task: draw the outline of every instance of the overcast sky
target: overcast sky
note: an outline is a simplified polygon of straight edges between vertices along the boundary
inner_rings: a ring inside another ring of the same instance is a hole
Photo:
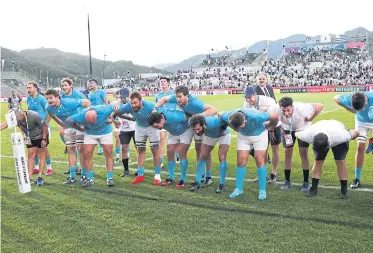
[[[373,31],[372,11],[373,7],[372,0],[339,1],[325,0],[298,1],[294,0],[262,0],[258,1],[240,0],[127,0],[123,1],[107,0],[102,1],[72,0],[55,1],[41,0],[3,0],[1,4],[1,22],[0,45],[15,50],[44,47],[55,48],[65,51],[88,55],[87,11],[90,13],[92,56],[103,60],[104,52],[109,60],[131,60],[135,63],[149,66],[159,63],[176,63],[196,54],[207,53],[213,48],[222,50],[226,45],[235,49],[249,46],[255,42],[266,39],[275,40],[297,33],[302,33],[313,36],[318,34],[339,33],[361,26]]]

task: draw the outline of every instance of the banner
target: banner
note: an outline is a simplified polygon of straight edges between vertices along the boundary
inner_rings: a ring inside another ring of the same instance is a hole
[[[366,91],[370,91],[368,90],[372,87],[366,86],[368,87],[362,86],[351,86],[347,87],[339,87],[334,90],[337,92],[353,92]]]
[[[189,91],[190,94],[196,96],[206,95],[206,91]]]
[[[300,52],[300,49],[302,48],[298,47],[287,47],[289,48],[285,48],[285,53],[289,53]]]
[[[214,92],[213,90],[213,95],[228,95],[229,94],[227,90],[215,90]]]
[[[282,89],[281,88],[280,93],[305,93],[307,92],[307,88],[284,88],[286,89]]]
[[[335,92],[335,88],[334,87],[322,86],[320,87],[311,87],[307,88],[307,92],[310,93],[325,92]]]
[[[232,94],[243,94],[243,90],[232,90]]]
[[[13,154],[15,167],[19,191],[21,193],[27,193],[31,191],[31,184],[29,178],[27,162],[25,151],[24,142],[24,138],[22,134],[20,133],[12,133],[11,135]]]
[[[362,42],[350,42],[352,43],[347,43],[347,48],[356,48],[361,49],[364,45],[364,43]]]

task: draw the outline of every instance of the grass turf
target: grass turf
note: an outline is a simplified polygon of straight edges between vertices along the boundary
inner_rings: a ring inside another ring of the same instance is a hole
[[[349,200],[339,200],[337,189],[320,189],[317,198],[308,198],[300,192],[300,186],[284,192],[279,189],[279,185],[268,185],[268,199],[264,201],[257,201],[258,184],[245,182],[244,195],[234,200],[228,199],[228,194],[234,189],[235,181],[227,181],[226,192],[220,196],[214,192],[219,180],[214,178],[213,186],[195,193],[189,192],[188,188],[180,190],[169,187],[152,186],[153,173],[146,173],[145,183],[137,185],[129,184],[133,177],[120,178],[121,168],[115,171],[115,187],[107,189],[105,171],[102,167],[95,167],[95,185],[85,190],[77,185],[61,185],[66,176],[62,174],[67,168],[67,157],[63,153],[64,147],[58,136],[58,127],[52,122],[52,138],[49,148],[53,161],[54,174],[50,177],[44,177],[46,185],[42,187],[32,186],[32,192],[24,195],[19,193],[17,187],[13,160],[4,156],[12,156],[10,133],[14,130],[6,130],[1,133],[1,177],[1,191],[2,199],[1,240],[2,252],[194,252],[296,252],[301,251],[324,252],[370,252],[373,229],[373,194],[369,192],[360,192],[349,190]],[[334,93],[322,93],[320,94],[290,94],[294,101],[311,102],[320,102],[324,104],[324,112],[315,119],[334,119],[342,121],[349,129],[354,127],[354,118],[352,114],[338,107],[333,100]],[[242,96],[238,95],[228,96],[207,96],[201,97],[205,102],[214,105],[221,111],[241,107],[243,102]],[[324,165],[321,185],[339,186],[335,165],[330,153]],[[363,187],[373,188],[373,158],[370,154],[365,160],[362,175]],[[233,139],[228,156],[228,177],[234,177],[236,157],[235,146],[237,139]],[[295,151],[293,162],[292,182],[302,182],[300,156]],[[351,142],[347,162],[349,170],[349,184],[353,178],[355,142]],[[193,148],[189,153],[189,173],[195,173],[195,152]],[[247,177],[253,179],[256,175],[255,162],[249,158]],[[216,148],[213,155],[213,176],[219,176]],[[278,172],[279,181],[283,179],[283,152],[281,148],[281,160]],[[104,165],[103,156],[94,156],[95,165]],[[150,171],[153,167],[152,162],[149,158],[145,167]],[[2,120],[6,105],[2,104]],[[310,161],[313,162],[313,155],[310,149]],[[131,157],[134,162],[135,156],[133,151]],[[161,178],[166,179],[166,173]],[[151,157],[148,150],[147,157]],[[136,164],[130,166],[135,169]]]

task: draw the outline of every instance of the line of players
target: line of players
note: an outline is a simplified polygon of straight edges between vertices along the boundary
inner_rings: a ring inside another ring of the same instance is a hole
[[[280,188],[285,191],[291,187],[290,176],[294,143],[298,137],[299,152],[302,162],[304,181],[301,190],[311,196],[316,195],[323,162],[330,148],[332,148],[336,162],[341,183],[341,198],[347,197],[347,171],[345,161],[349,141],[358,137],[359,144],[358,149],[356,174],[352,187],[359,187],[363,157],[361,161],[361,146],[364,153],[368,132],[373,129],[373,97],[372,92],[335,97],[336,102],[357,115],[356,131],[347,131],[342,123],[332,120],[320,121],[311,126],[311,121],[322,111],[323,105],[295,102],[289,97],[283,97],[277,105],[275,100],[269,97],[257,95],[253,87],[247,87],[244,92],[246,100],[243,108],[220,113],[216,116],[218,110],[210,105],[205,104],[198,98],[190,94],[186,86],[178,86],[174,93],[169,87],[169,79],[161,78],[162,91],[156,98],[156,104],[143,100],[138,92],[131,93],[125,88],[120,90],[119,95],[120,99],[109,104],[105,92],[97,88],[97,82],[90,80],[88,87],[90,91],[87,99],[84,95],[72,88],[72,82],[69,78],[62,80],[62,97],[57,91],[48,90],[45,95],[48,105],[44,108],[48,113],[64,130],[64,137],[68,152],[69,170],[70,175],[65,184],[73,183],[76,179],[76,146],[78,147],[81,165],[81,178],[78,183],[86,187],[94,184],[93,162],[92,157],[94,148],[98,143],[102,146],[106,161],[108,186],[114,185],[113,177],[112,136],[111,122],[120,130],[118,136],[122,145],[122,160],[124,168],[123,176],[128,175],[128,149],[131,138],[136,142],[138,158],[138,171],[132,185],[144,181],[144,168],[146,145],[148,138],[153,156],[155,171],[154,185],[172,185],[175,180],[175,153],[179,152],[181,172],[181,176],[176,188],[181,188],[185,186],[188,163],[187,155],[193,136],[196,144],[197,162],[196,179],[191,191],[211,185],[211,152],[219,141],[220,181],[217,193],[224,191],[225,179],[227,168],[226,156],[231,142],[231,136],[229,127],[238,132],[236,178],[236,189],[228,196],[233,198],[242,194],[247,162],[250,153],[254,158],[258,169],[259,195],[260,200],[266,199],[266,182],[275,182],[276,171],[273,171],[267,179],[266,157],[269,140],[273,147],[283,142],[285,153],[285,182]],[[160,175],[162,147],[160,140],[165,141],[165,131],[160,133],[159,129],[166,130],[169,134],[167,139],[168,177],[163,183]],[[309,171],[308,150],[309,144],[313,144],[315,159],[312,174],[312,187],[308,185]],[[181,109],[176,111],[176,104]],[[205,180],[201,181],[204,174]]]

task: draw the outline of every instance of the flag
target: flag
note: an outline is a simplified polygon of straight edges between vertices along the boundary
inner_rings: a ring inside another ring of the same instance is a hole
[[[326,34],[327,35],[320,35],[320,43],[327,43],[331,42],[331,36]]]
[[[344,35],[336,34],[336,42],[346,42],[346,36]]]
[[[228,50],[229,49],[228,46],[226,46],[224,47]]]

